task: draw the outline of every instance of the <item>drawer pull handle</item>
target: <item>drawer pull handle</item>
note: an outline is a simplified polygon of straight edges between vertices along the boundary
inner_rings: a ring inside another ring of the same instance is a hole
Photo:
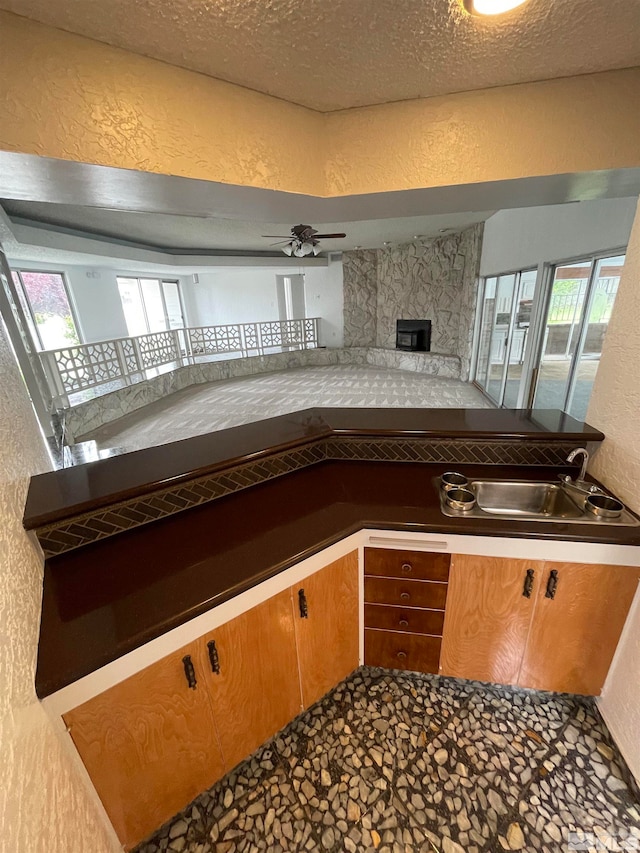
[[[308,618],[308,606],[306,597],[304,589],[300,589],[298,593],[299,603],[299,610],[301,618]]]
[[[190,689],[196,689],[197,683],[194,666],[190,654],[183,657],[182,661],[187,682]]]
[[[220,668],[219,657],[215,641],[211,640],[207,645],[212,673],[216,674],[220,674]]]
[[[531,598],[531,596],[534,580],[534,569],[527,569],[522,596],[527,598]]]
[[[401,600],[407,601],[410,600],[410,593],[406,592],[402,592],[400,595]]]
[[[403,573],[410,573],[412,570],[412,564],[407,562],[406,562],[402,564],[401,569]]]
[[[408,620],[404,619],[400,619],[399,622],[399,626],[402,627],[408,627],[409,623]]]
[[[545,596],[546,598],[553,599],[555,598],[558,582],[558,570],[551,570],[547,585]]]
[[[402,661],[405,661],[407,657],[407,653],[403,651],[399,651],[398,653],[397,651],[397,658]]]

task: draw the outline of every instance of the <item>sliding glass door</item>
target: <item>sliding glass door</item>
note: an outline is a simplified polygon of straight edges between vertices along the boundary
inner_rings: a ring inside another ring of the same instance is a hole
[[[595,259],[591,258],[554,266],[544,322],[537,373],[532,391],[534,408],[561,409],[579,420],[585,418],[606,332],[618,287],[624,254],[612,257]]]
[[[524,359],[531,318],[531,309],[536,280],[536,269],[485,278],[482,298],[475,381],[496,404],[507,407],[516,407],[522,379]]]

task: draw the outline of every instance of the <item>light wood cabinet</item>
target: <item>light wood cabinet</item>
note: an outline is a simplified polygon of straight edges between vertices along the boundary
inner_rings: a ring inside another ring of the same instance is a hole
[[[441,660],[441,674],[554,691],[598,695],[602,688],[638,583],[639,570],[633,567],[516,560],[498,558],[455,555],[452,560]]]
[[[296,616],[295,627],[303,704],[305,708],[317,701],[357,667],[359,659],[359,608],[357,552],[353,551],[291,588]]]
[[[359,665],[360,599],[358,556],[355,550],[63,715],[65,722],[123,845],[129,850],[251,753],[305,708],[316,702]],[[364,608],[365,663],[548,690],[599,694],[638,584],[639,568],[563,563],[384,549],[365,549]]]
[[[192,663],[198,659],[199,643],[193,643],[152,665],[64,715],[64,720],[119,838],[126,849],[130,849],[181,809],[223,775],[224,767],[207,687],[202,681],[202,674],[193,666],[197,683],[195,689],[188,687],[183,660],[187,655]]]
[[[545,565],[539,562],[454,554],[451,567],[441,655],[441,674],[482,681],[512,684],[517,683],[538,589]]]
[[[518,682],[523,687],[591,695],[598,695],[601,691],[638,584],[639,569],[624,566],[580,564],[546,562],[544,579],[539,588],[535,612]]]
[[[439,670],[443,625],[447,598],[451,556],[447,554],[429,552],[366,548],[364,554],[364,630],[365,661],[367,665],[436,674]]]
[[[126,849],[132,848],[259,747],[303,709],[318,700],[358,666],[359,638],[358,567],[356,551],[315,573],[295,588],[288,588],[63,715],[70,734],[119,837]],[[300,614],[301,590],[307,616]]]
[[[298,714],[302,708],[290,589],[286,590],[206,635],[200,644],[201,670],[206,674],[226,772],[244,759]]]

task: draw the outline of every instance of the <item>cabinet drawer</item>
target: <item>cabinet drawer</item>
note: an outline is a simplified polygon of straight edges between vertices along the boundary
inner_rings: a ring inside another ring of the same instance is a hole
[[[440,655],[441,641],[439,637],[366,629],[365,634],[365,665],[376,666],[428,673],[438,673]]]
[[[444,622],[444,611],[436,610],[425,610],[413,608],[406,608],[374,604],[365,604],[365,627],[410,633],[441,636]]]
[[[410,581],[395,579],[364,577],[364,594],[366,603],[396,605],[444,610],[448,584],[422,581]]]
[[[365,548],[365,575],[423,580],[448,581],[451,554],[437,553]]]

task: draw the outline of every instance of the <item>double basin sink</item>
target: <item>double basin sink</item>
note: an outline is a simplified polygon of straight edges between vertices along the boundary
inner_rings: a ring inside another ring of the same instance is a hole
[[[476,479],[467,480],[463,475],[450,473],[435,481],[440,492],[441,510],[448,517],[486,518],[494,516],[517,521],[541,521],[638,526],[640,521],[631,514],[618,499],[608,495],[597,487],[590,491],[567,482],[558,483],[520,480]]]

